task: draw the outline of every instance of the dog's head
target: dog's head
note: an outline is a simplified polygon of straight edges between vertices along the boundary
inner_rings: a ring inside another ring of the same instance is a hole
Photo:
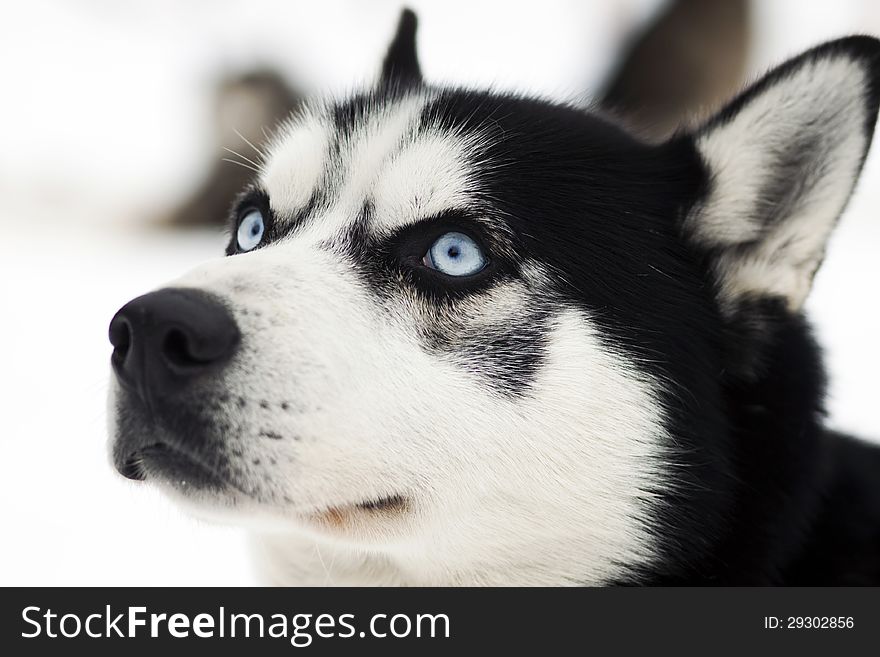
[[[761,385],[773,366],[781,326],[796,322],[831,231],[855,184],[870,141],[878,104],[879,42],[858,36],[821,46],[777,68],[702,127],[661,144],[642,144],[605,118],[572,107],[517,96],[433,87],[422,81],[415,53],[415,18],[405,13],[375,89],[340,102],[314,103],[280,127],[254,181],[235,206],[227,257],[203,265],[165,288],[134,300],[121,309],[110,326],[115,375],[110,405],[113,460],[124,476],[153,481],[198,510],[313,534],[469,581],[490,581],[495,571],[528,564],[531,582],[623,580],[675,555],[696,554],[715,539],[695,530],[728,512],[724,494],[736,439],[731,392]],[[819,402],[815,391],[803,394],[810,409]]]

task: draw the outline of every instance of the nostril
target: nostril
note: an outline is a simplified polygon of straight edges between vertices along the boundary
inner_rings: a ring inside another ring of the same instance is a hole
[[[161,352],[166,364],[181,373],[194,371],[224,360],[230,355],[238,341],[238,331],[229,331],[215,330],[204,333],[198,333],[185,327],[168,327],[161,342]]]
[[[168,364],[181,368],[196,367],[210,362],[210,359],[200,359],[194,353],[193,345],[189,336],[182,330],[176,328],[168,330],[161,347],[163,356]]]
[[[117,316],[110,325],[109,332],[109,339],[114,349],[111,358],[114,363],[121,366],[125,361],[131,346],[131,328],[129,322],[123,317]]]

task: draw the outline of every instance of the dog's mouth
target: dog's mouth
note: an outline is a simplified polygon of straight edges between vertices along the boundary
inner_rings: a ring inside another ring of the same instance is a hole
[[[180,488],[217,489],[225,487],[229,482],[217,470],[206,463],[164,442],[157,442],[128,453],[117,467],[119,473],[131,480],[141,481],[154,478],[163,480]]]
[[[402,495],[392,495],[351,504],[333,506],[309,514],[308,520],[321,527],[332,530],[343,530],[364,520],[376,520],[383,519],[392,520],[405,514],[410,509],[410,501]]]

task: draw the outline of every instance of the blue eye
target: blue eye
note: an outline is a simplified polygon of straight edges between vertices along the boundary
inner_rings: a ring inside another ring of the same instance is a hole
[[[473,239],[462,233],[456,232],[450,232],[442,235],[434,242],[423,259],[424,264],[429,267],[451,276],[461,277],[476,274],[486,266],[486,258],[478,245]]]
[[[237,233],[237,240],[238,246],[241,251],[249,251],[256,247],[260,242],[264,233],[264,222],[262,214],[255,209],[248,212],[242,220],[239,225]]]

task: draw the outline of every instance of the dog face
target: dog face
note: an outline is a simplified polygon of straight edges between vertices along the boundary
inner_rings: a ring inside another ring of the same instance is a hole
[[[341,102],[313,103],[279,129],[254,181],[235,206],[228,257],[204,264],[166,288],[128,303],[110,325],[116,375],[111,393],[111,449],[116,467],[128,477],[153,481],[196,512],[303,534],[398,561],[428,582],[486,583],[513,571],[519,584],[620,581],[701,548],[675,538],[724,510],[722,495],[694,496],[708,487],[720,492],[731,451],[724,371],[741,383],[760,378],[767,317],[797,315],[831,229],[851,190],[869,143],[876,107],[876,44],[859,38],[819,48],[776,71],[699,131],[656,146],[640,143],[606,120],[569,107],[512,96],[433,88],[422,83],[414,53],[414,17],[405,14],[376,89]]]

